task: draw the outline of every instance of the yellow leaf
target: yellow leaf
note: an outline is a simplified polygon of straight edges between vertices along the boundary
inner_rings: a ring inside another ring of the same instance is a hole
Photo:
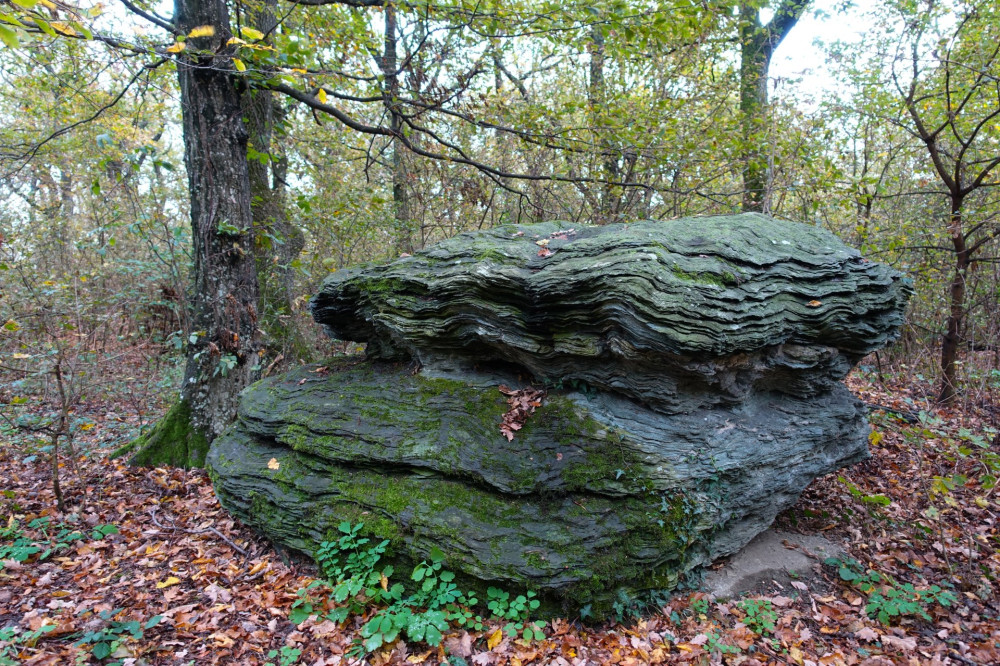
[[[167,48],[165,52],[172,53],[178,53],[184,50],[187,45],[183,42],[176,42],[176,43]]]
[[[267,467],[272,470],[277,470],[280,468],[280,464],[275,458],[271,458],[267,463]]]
[[[53,21],[48,23],[55,31],[68,36],[76,36],[77,33],[68,23],[60,21]]]
[[[320,88],[316,96],[320,103],[326,104],[327,100],[327,95],[324,89]]]
[[[13,353],[13,358],[18,360],[29,359],[31,358],[31,355],[22,353]]]
[[[803,663],[803,656],[801,650],[796,647],[789,647],[789,655],[793,661],[801,666]]]
[[[822,304],[821,301],[817,300],[812,300],[807,303],[807,306],[812,307],[818,307]]]
[[[882,433],[877,431],[872,431],[868,438],[871,446],[877,446],[883,441],[884,437]]]
[[[246,43],[245,41],[237,37],[232,37],[227,41],[227,45],[239,44],[240,45],[245,45]]]
[[[95,424],[91,423],[86,423],[80,426],[82,430],[86,431],[95,427]]]
[[[267,561],[261,561],[254,565],[251,569],[248,574],[250,576],[254,575],[263,569],[267,566]]]
[[[234,58],[233,61],[236,70],[241,72],[246,71],[246,66],[243,61],[237,58]]]
[[[55,4],[49,0],[39,0],[40,4],[51,10],[56,10],[57,8]]]
[[[241,33],[245,38],[255,40],[260,40],[264,38],[264,34],[260,31],[251,27],[244,26],[240,28]]]
[[[178,577],[170,576],[165,580],[157,583],[156,586],[157,589],[161,589],[169,587],[180,583],[181,581]]]
[[[502,630],[498,629],[494,633],[489,636],[487,642],[487,646],[489,650],[493,650],[502,640],[503,634]]]
[[[211,25],[203,25],[193,28],[188,34],[188,36],[193,38],[200,37],[209,37],[215,35],[215,28]]]

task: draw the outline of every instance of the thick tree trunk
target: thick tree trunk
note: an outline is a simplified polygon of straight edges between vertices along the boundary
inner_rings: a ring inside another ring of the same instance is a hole
[[[962,199],[952,199],[949,229],[955,253],[955,272],[949,288],[950,302],[949,315],[946,321],[944,335],[941,347],[941,367],[942,373],[941,386],[938,397],[938,404],[951,404],[957,397],[958,380],[957,373],[957,364],[966,312],[966,283],[970,260],[970,255],[965,239],[962,215]]]
[[[253,380],[258,367],[258,283],[254,253],[247,152],[248,133],[244,124],[239,85],[231,58],[228,8],[222,0],[175,0],[175,19],[180,30],[188,34],[196,26],[213,26],[214,35],[187,39],[185,57],[178,62],[186,165],[188,174],[194,261],[192,276],[192,332],[179,402],[152,431],[133,445],[139,449],[132,463],[201,466],[211,441],[225,429],[235,415],[238,393]]]

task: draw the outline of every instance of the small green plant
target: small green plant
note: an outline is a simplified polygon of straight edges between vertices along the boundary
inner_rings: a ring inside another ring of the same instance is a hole
[[[96,659],[101,660],[111,656],[128,637],[138,640],[142,638],[145,631],[157,625],[163,617],[158,615],[153,616],[143,624],[139,620],[122,621],[113,619],[125,609],[120,608],[113,610],[100,612],[98,617],[106,623],[103,628],[83,633],[74,645],[80,646],[89,644],[91,655]]]
[[[488,601],[487,606],[495,618],[511,621],[503,627],[504,632],[509,636],[513,637],[519,635],[526,641],[545,639],[539,623],[527,621],[531,611],[536,610],[540,605],[534,592],[529,591],[524,595],[518,595],[512,599],[510,593],[491,586],[487,591]]]
[[[321,543],[315,557],[328,581],[315,581],[300,591],[289,615],[290,621],[299,624],[314,614],[339,623],[373,605],[386,605],[362,626],[360,638],[349,651],[350,656],[359,657],[392,643],[401,636],[433,646],[439,645],[451,624],[476,630],[485,629],[484,619],[469,609],[479,603],[474,592],[462,593],[457,586],[454,573],[443,569],[446,556],[439,548],[432,548],[427,559],[415,565],[410,577],[417,588],[407,596],[406,589],[401,583],[389,584],[394,569],[390,566],[380,567],[381,559],[389,550],[388,539],[375,544],[362,535],[363,525],[344,522],[338,526],[339,535],[335,540]],[[515,596],[495,588],[489,588],[489,606],[495,618],[509,621],[503,628],[511,637],[519,635],[526,640],[540,640],[545,637],[539,624],[528,620],[529,613],[540,606],[534,591]]]
[[[826,563],[837,568],[840,578],[868,596],[866,611],[868,616],[886,625],[903,616],[918,616],[927,621],[933,620],[927,611],[932,604],[949,607],[958,601],[954,593],[937,585],[931,585],[924,589],[918,589],[911,583],[901,584],[891,577],[869,569],[865,571],[856,560],[829,558]]]
[[[292,666],[297,663],[300,656],[303,650],[297,648],[293,648],[289,646],[283,646],[278,650],[270,650],[267,654],[267,659],[271,660],[278,659],[277,666]],[[274,661],[267,661],[264,666],[275,666]]]
[[[778,616],[770,600],[762,599],[744,599],[736,605],[744,614],[743,622],[748,629],[761,636],[768,635],[774,632]]]
[[[442,610],[426,610],[418,611],[399,603],[379,613],[362,627],[363,646],[367,652],[373,652],[384,645],[394,642],[401,633],[405,633],[408,639],[414,641],[423,641],[432,646],[438,646],[448,628],[447,613]]]
[[[707,639],[705,643],[705,650],[710,653],[717,653],[724,656],[738,654],[740,651],[739,647],[726,644],[722,642],[722,637],[713,632],[707,635]]]
[[[27,524],[28,529],[40,534],[39,538],[34,538],[11,516],[6,527],[0,529],[0,569],[3,568],[2,560],[13,560],[23,564],[37,555],[37,561],[44,561],[55,553],[68,549],[76,542],[86,538],[83,532],[62,524],[52,525],[50,517],[44,516],[32,520]],[[92,540],[100,540],[109,534],[118,533],[118,527],[108,524],[92,528],[89,535]]]
[[[704,598],[699,598],[691,602],[690,606],[691,610],[695,616],[707,615],[709,610],[709,601]]]
[[[25,647],[34,647],[38,640],[45,634],[55,629],[55,625],[45,625],[36,630],[25,633],[18,633],[15,628],[6,628],[0,629],[0,666],[15,666],[23,662],[20,651]]]
[[[860,490],[857,485],[852,483],[843,476],[838,476],[838,481],[844,484],[851,496],[866,505],[883,507],[891,505],[891,499],[887,496],[883,494],[867,494]]]

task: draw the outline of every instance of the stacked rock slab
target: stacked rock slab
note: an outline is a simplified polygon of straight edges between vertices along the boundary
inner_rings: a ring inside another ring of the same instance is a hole
[[[336,338],[367,343],[367,359],[304,368],[255,384],[243,395],[237,424],[213,444],[208,460],[222,504],[278,542],[310,553],[344,521],[362,522],[373,535],[392,539],[395,558],[403,565],[424,559],[436,545],[467,586],[536,589],[552,610],[574,612],[587,606],[597,616],[644,591],[674,587],[690,569],[741,548],[793,502],[813,478],[865,458],[868,430],[863,410],[840,382],[857,361],[896,337],[910,289],[899,273],[864,258],[821,229],[752,214],[588,227],[558,223],[511,226],[457,236],[409,258],[336,272],[313,300],[313,316]],[[547,388],[542,405],[509,442],[498,429],[507,407],[500,385]]]

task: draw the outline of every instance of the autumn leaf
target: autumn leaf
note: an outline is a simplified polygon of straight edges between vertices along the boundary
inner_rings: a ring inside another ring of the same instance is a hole
[[[247,26],[242,26],[240,29],[241,34],[247,39],[256,40],[260,40],[264,38],[264,34],[260,31],[254,28]]]
[[[501,629],[497,629],[488,637],[487,642],[487,649],[492,650],[498,645],[499,645],[503,638],[503,633]]]
[[[818,300],[812,300],[805,304],[806,305],[813,308],[818,307],[822,305],[822,302]]]
[[[272,470],[277,470],[280,468],[280,464],[276,458],[272,458],[267,462],[267,467]]]
[[[156,583],[156,589],[163,589],[181,583],[180,579],[174,576],[171,576],[166,579],[160,582]]]
[[[210,37],[215,35],[215,27],[211,25],[204,25],[193,28],[187,35],[192,38],[203,37]]]

